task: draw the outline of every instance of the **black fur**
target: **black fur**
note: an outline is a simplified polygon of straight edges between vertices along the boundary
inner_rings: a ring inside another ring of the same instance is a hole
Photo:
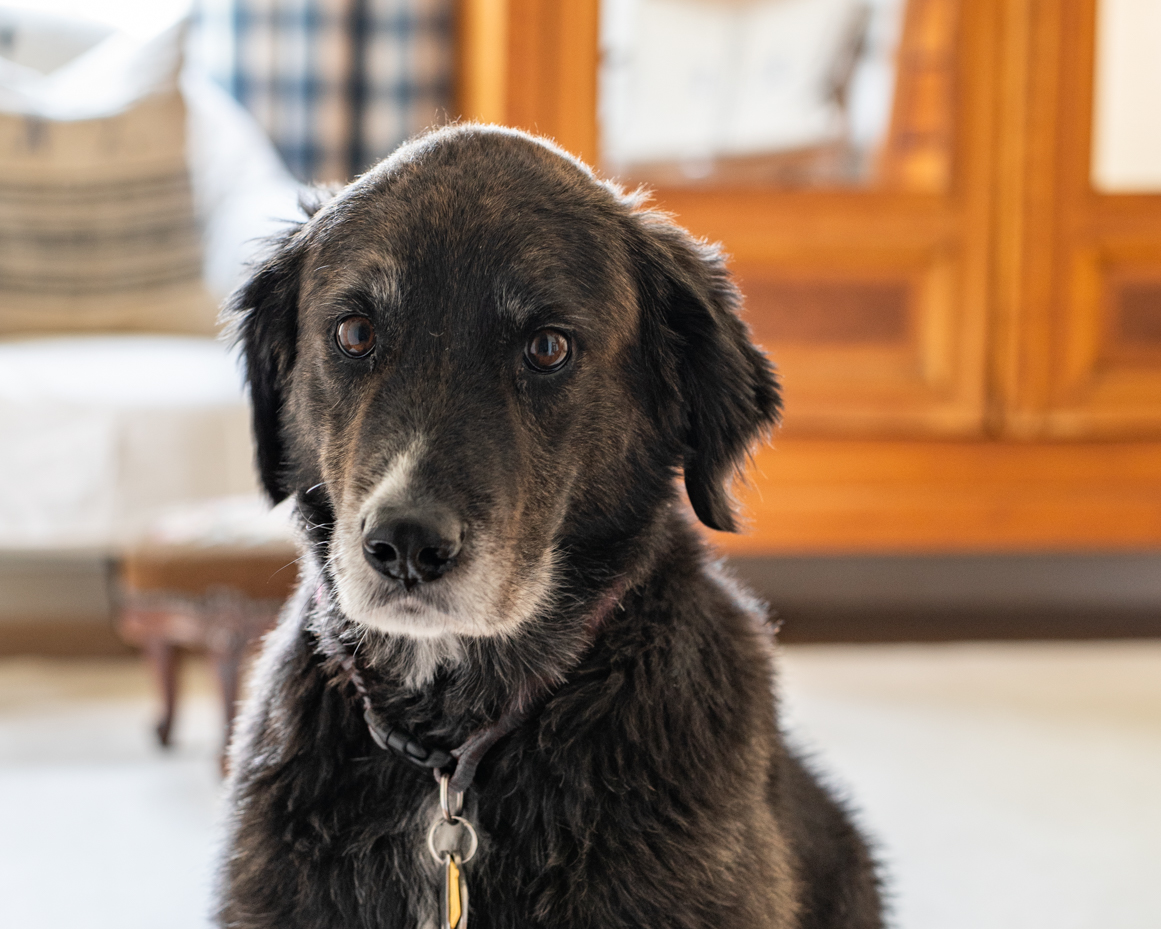
[[[780,404],[773,372],[737,315],[739,300],[719,254],[544,142],[506,130],[457,126],[414,141],[344,191],[286,238],[233,301],[232,312],[246,350],[262,479],[272,499],[295,494],[306,537],[302,587],[266,647],[232,753],[230,850],[223,869],[220,920],[231,928],[434,926],[436,869],[423,843],[437,806],[432,778],[374,746],[338,656],[356,652],[377,714],[449,749],[504,713],[515,699],[548,692],[528,719],[489,751],[467,796],[466,814],[481,832],[481,851],[466,867],[473,927],[877,927],[880,908],[872,861],[844,812],[782,745],[772,689],[772,637],[756,605],[715,570],[677,498],[679,472],[698,518],[717,529],[735,527],[727,483],[751,444],[776,421]],[[462,525],[462,546],[446,574],[412,595],[364,566],[357,549],[366,525],[400,509],[438,512]],[[568,333],[574,353],[559,371],[538,374],[521,360],[529,334],[547,326]],[[334,345],[334,324],[350,312],[372,319],[379,341],[364,359],[345,358]],[[588,626],[611,593],[620,598],[593,639]],[[478,591],[483,616],[464,607]]]

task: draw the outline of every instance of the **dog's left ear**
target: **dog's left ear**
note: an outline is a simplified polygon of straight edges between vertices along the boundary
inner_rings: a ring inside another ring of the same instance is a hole
[[[282,431],[284,402],[296,354],[299,283],[304,250],[300,225],[273,242],[272,253],[230,298],[222,315],[243,347],[252,411],[252,423],[256,445],[259,476],[270,499],[277,505],[291,493]]]
[[[632,214],[642,235],[638,261],[639,291],[646,325],[661,327],[661,337],[652,340],[654,347],[668,357],[659,359],[668,370],[666,379],[677,387],[682,436],[684,479],[690,501],[698,518],[711,529],[737,531],[729,485],[754,441],[778,424],[781,405],[778,383],[771,362],[753,345],[748,328],[738,316],[742,297],[732,281],[717,247],[697,242],[663,214],[646,209]]]

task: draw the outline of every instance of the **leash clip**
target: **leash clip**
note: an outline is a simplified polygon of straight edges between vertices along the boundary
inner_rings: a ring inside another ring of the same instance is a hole
[[[420,768],[437,770],[443,768],[453,760],[451,755],[443,749],[427,747],[409,732],[398,726],[389,726],[385,732],[380,729],[368,704],[365,708],[363,716],[373,741],[382,749],[391,751],[405,760]]]

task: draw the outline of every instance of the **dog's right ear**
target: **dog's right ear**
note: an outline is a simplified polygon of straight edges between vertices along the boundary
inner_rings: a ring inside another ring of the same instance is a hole
[[[243,348],[252,409],[252,420],[257,452],[257,464],[261,481],[272,502],[276,504],[289,496],[288,465],[282,433],[282,414],[291,371],[295,361],[298,321],[298,305],[301,273],[305,249],[302,239],[302,226],[297,226],[275,241],[272,253],[236,291],[229,300],[223,315],[234,331],[235,339]]]
[[[755,440],[778,424],[781,406],[778,381],[769,359],[751,340],[749,330],[739,316],[741,299],[718,248],[695,240],[664,214],[646,209],[632,213],[639,235],[635,242],[640,297],[660,375],[657,382],[666,384],[680,410],[676,429],[670,416],[658,415],[658,422],[668,422],[683,446],[683,474],[690,502],[698,518],[709,527],[721,531],[738,531],[729,486]]]

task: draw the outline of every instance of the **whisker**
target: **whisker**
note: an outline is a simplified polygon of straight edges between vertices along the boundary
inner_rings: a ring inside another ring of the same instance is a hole
[[[286,569],[294,565],[296,565],[302,560],[302,556],[297,556],[289,562],[285,564],[274,572],[270,577],[272,578]]]

